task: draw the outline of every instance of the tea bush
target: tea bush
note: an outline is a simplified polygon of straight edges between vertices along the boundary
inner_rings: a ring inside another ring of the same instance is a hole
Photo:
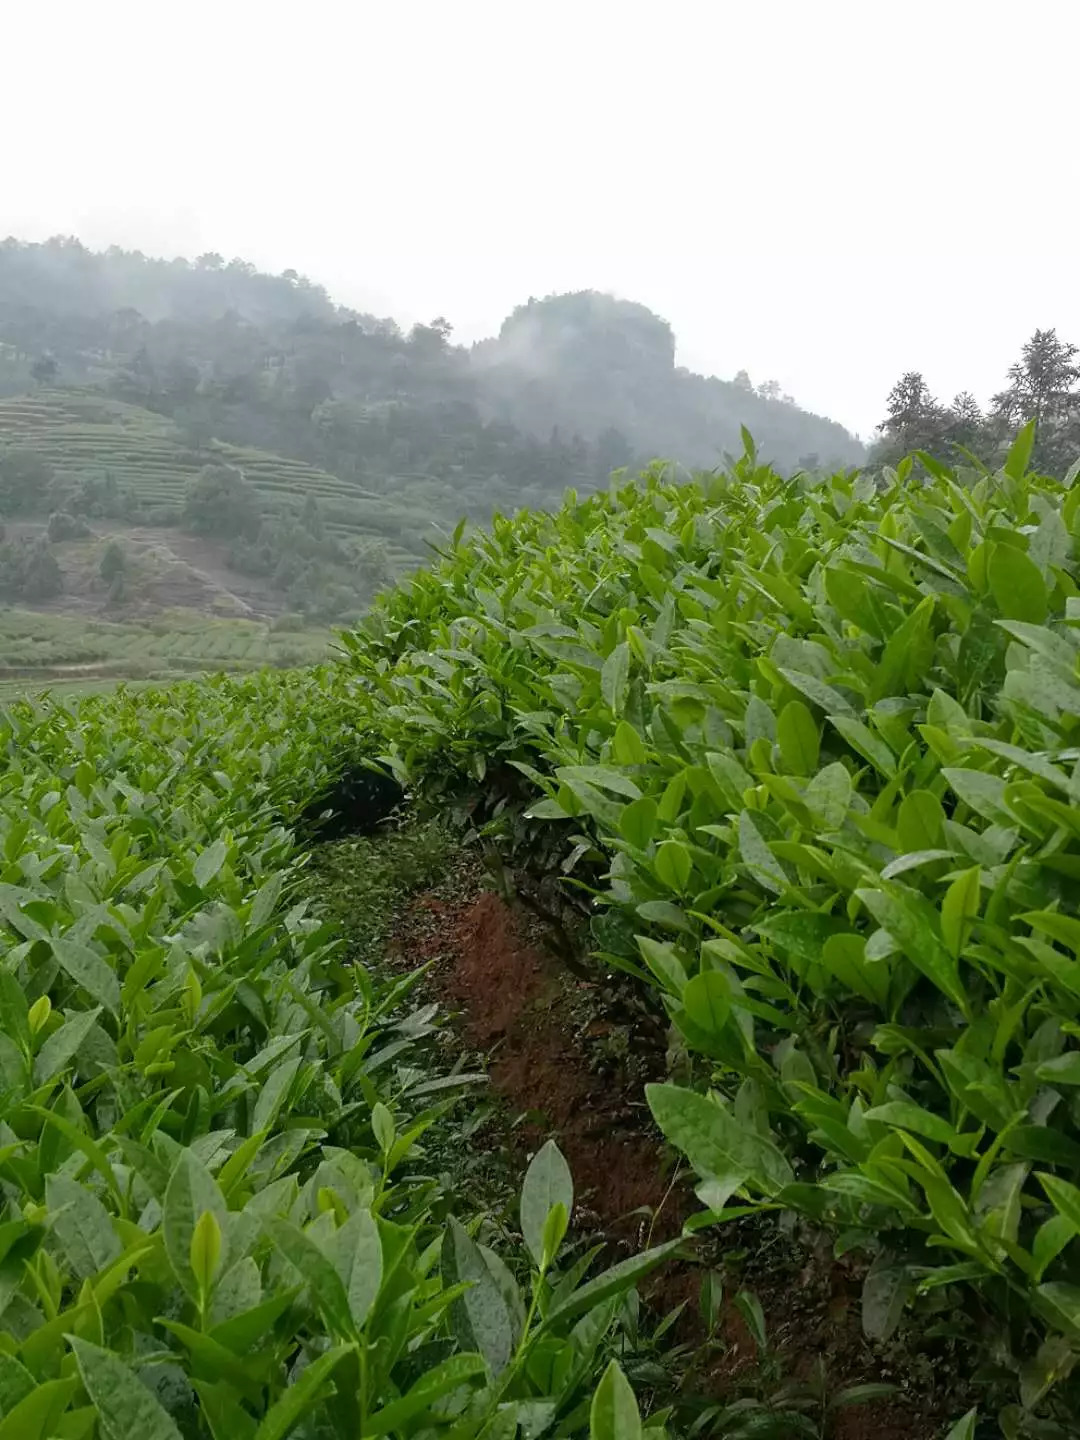
[[[535,1436],[584,1432],[623,1293],[671,1251],[663,1246],[594,1276],[595,1254],[560,1250],[573,1200],[566,1164],[552,1145],[537,1154],[525,1179],[521,1221],[527,1252],[510,1266],[484,1243],[477,1217],[456,1218],[436,1178],[424,1174],[422,1135],[445,1120],[459,1079],[427,1077],[418,1048],[432,1028],[430,1009],[407,1010],[413,976],[392,984],[336,963],[334,933],[297,895],[293,822],[357,755],[350,680],[341,670],[217,682],[87,700],[77,706],[17,704],[0,711],[0,1431],[1,1440],[281,1440],[350,1440],[359,1435]]]
[[[915,481],[910,461],[883,475],[781,476],[758,462],[752,446],[728,471],[687,481],[660,467],[581,502],[571,493],[557,515],[522,514],[447,548],[436,566],[403,582],[346,641],[368,728],[400,780],[436,789],[499,776],[500,825],[531,841],[541,824],[558,826],[567,870],[595,892],[600,957],[655,988],[700,1082],[650,1087],[653,1116],[699,1175],[697,1229],[760,1208],[798,1211],[835,1230],[837,1251],[857,1248],[873,1258],[862,1299],[867,1333],[885,1338],[913,1300],[942,1328],[977,1336],[985,1374],[1018,1378],[1018,1401],[1001,1416],[1005,1434],[1062,1434],[1048,1420],[1080,1348],[1080,487],[1029,472],[1032,429],[1020,433],[1002,469],[949,469],[922,455],[927,481]],[[506,767],[523,775],[531,795],[523,815],[507,809]]]

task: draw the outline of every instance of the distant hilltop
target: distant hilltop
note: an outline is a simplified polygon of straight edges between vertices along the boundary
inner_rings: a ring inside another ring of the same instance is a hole
[[[743,372],[732,381],[698,375],[675,365],[675,338],[669,323],[640,304],[591,290],[530,300],[507,317],[497,336],[469,348],[453,345],[451,325],[441,317],[404,333],[394,321],[336,305],[323,288],[290,269],[274,277],[241,260],[208,253],[192,261],[156,259],[114,247],[94,253],[74,239],[58,238],[39,244],[0,242],[0,389],[12,395],[42,377],[53,383],[115,385],[127,373],[126,400],[152,399],[154,409],[200,411],[223,441],[260,445],[333,470],[339,463],[324,432],[340,428],[341,413],[328,428],[322,407],[329,401],[361,407],[376,421],[387,404],[397,407],[397,456],[380,456],[375,435],[349,437],[370,472],[438,475],[457,467],[475,483],[476,445],[456,443],[461,432],[492,425],[509,426],[496,474],[511,470],[531,501],[550,484],[546,465],[511,463],[510,451],[556,440],[575,451],[557,456],[569,482],[586,486],[610,468],[663,456],[694,466],[714,467],[725,453],[741,449],[740,428],[749,427],[762,454],[784,468],[811,463],[849,465],[863,461],[864,448],[842,425],[802,410],[774,381],[755,386]],[[227,388],[229,434],[221,411],[203,403],[209,390]],[[264,418],[241,423],[240,407],[259,408]],[[433,430],[447,443],[440,448],[417,434]],[[289,424],[268,412],[288,408]]]

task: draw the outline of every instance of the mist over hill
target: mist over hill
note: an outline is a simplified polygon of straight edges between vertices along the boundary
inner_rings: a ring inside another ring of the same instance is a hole
[[[668,323],[641,305],[591,291],[531,300],[508,316],[498,335],[469,349],[452,344],[452,328],[441,318],[404,333],[394,321],[336,306],[320,286],[291,271],[272,277],[239,260],[208,254],[193,261],[155,259],[115,248],[96,254],[71,239],[29,245],[9,240],[0,245],[0,342],[6,347],[0,381],[8,394],[30,382],[33,364],[48,356],[61,383],[106,385],[125,398],[213,431],[216,438],[279,450],[353,478],[459,480],[463,510],[537,502],[537,488],[553,497],[568,483],[586,485],[605,479],[610,467],[665,456],[689,465],[712,466],[740,443],[740,425],[750,427],[763,453],[786,468],[816,456],[821,462],[857,463],[863,449],[841,425],[803,411],[774,384],[696,376],[675,364],[675,337]]]
[[[483,524],[497,511],[549,508],[571,487],[584,494],[606,484],[612,471],[661,457],[708,469],[742,446],[741,426],[750,427],[761,453],[781,467],[858,464],[863,449],[841,426],[803,411],[775,386],[697,376],[675,365],[675,337],[668,322],[638,304],[591,291],[530,300],[507,317],[498,335],[471,347],[453,344],[451,326],[442,316],[404,332],[394,321],[334,304],[322,288],[291,270],[275,277],[215,254],[166,261],[115,248],[95,254],[75,240],[58,238],[41,244],[0,243],[0,521],[0,600],[121,612],[124,619],[154,613],[177,588],[209,596],[202,608],[340,622],[357,615],[381,584],[420,562],[463,516]],[[107,550],[113,558],[100,585],[93,578]],[[117,571],[116,546],[129,558]]]

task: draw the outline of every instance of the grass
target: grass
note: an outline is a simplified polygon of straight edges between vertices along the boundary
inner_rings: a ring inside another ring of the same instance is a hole
[[[345,940],[343,956],[350,964],[372,965],[382,960],[396,914],[410,895],[435,883],[444,874],[458,842],[440,822],[413,822],[400,829],[388,828],[373,836],[355,836],[319,846],[313,853],[314,890]]]

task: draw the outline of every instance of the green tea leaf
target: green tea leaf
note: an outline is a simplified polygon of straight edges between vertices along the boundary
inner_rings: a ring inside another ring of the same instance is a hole
[[[777,738],[784,764],[789,773],[799,776],[813,776],[817,769],[820,746],[820,732],[811,712],[803,703],[797,700],[793,700],[784,707],[777,719]]]
[[[767,1194],[772,1194],[795,1180],[791,1168],[781,1151],[770,1141],[755,1131],[743,1127],[720,1105],[698,1093],[671,1084],[654,1084],[646,1086],[646,1096],[655,1120],[667,1139],[687,1156],[697,1172],[704,1177],[737,1174],[754,1183]]]
[[[83,944],[69,939],[53,939],[51,943],[54,955],[68,975],[96,1001],[115,1015],[120,1008],[120,986],[115,972],[103,957]]]
[[[627,766],[644,764],[648,757],[648,752],[637,730],[623,719],[617,725],[612,740],[612,752],[617,764]]]
[[[1031,460],[1036,438],[1036,421],[1032,418],[1020,428],[1009,449],[1003,468],[1006,474],[1011,478],[1018,481],[1023,480]]]
[[[979,911],[980,899],[980,867],[976,866],[960,874],[950,885],[941,903],[941,930],[946,946],[953,957],[958,959],[966,943],[971,926]]]
[[[206,889],[222,869],[228,853],[228,848],[224,840],[220,837],[198,854],[193,865],[193,876],[200,889]]]
[[[851,715],[852,707],[842,693],[813,676],[781,666],[778,666],[779,672],[787,682],[820,708],[831,718],[835,715],[842,716]]]
[[[622,715],[628,691],[630,658],[628,642],[623,641],[615,646],[603,664],[600,677],[601,692],[605,702],[614,715]]]
[[[190,1246],[190,1264],[200,1296],[209,1295],[219,1267],[222,1247],[221,1229],[213,1212],[208,1210],[202,1213],[195,1225]]]
[[[77,1012],[69,1018],[43,1043],[34,1060],[33,1075],[35,1085],[41,1086],[47,1084],[61,1074],[80,1049],[102,1011],[99,1005],[92,1010]]]
[[[920,896],[895,886],[875,890],[859,889],[854,892],[880,925],[892,935],[912,964],[966,1015],[969,1003],[967,993],[961,981],[957,962],[942,943],[936,930],[930,908]]]
[[[249,920],[249,931],[256,931],[269,922],[277,906],[283,886],[284,876],[280,873],[270,877],[259,889],[253,900]]]
[[[691,978],[685,986],[682,995],[684,1011],[694,1027],[708,1037],[718,1037],[723,1030],[732,1011],[731,988],[724,975],[717,971],[703,971]]]
[[[546,1314],[543,1325],[547,1329],[595,1309],[611,1298],[625,1293],[677,1251],[682,1242],[675,1240],[639,1253],[611,1267],[600,1275],[559,1299]]]
[[[193,1300],[198,1301],[201,1293],[199,1279],[193,1270],[191,1260],[192,1246],[198,1223],[204,1213],[210,1212],[218,1223],[219,1234],[226,1229],[228,1213],[226,1205],[216,1182],[192,1150],[184,1149],[179,1155],[167,1188],[163,1208],[162,1230],[166,1253],[175,1275],[185,1291]]]
[[[619,827],[622,837],[631,845],[638,849],[646,849],[655,835],[657,819],[657,804],[650,796],[643,796],[624,807],[620,816]]]
[[[307,1286],[312,1301],[331,1335],[346,1342],[359,1339],[346,1286],[335,1263],[339,1258],[336,1245],[334,1259],[329,1258],[311,1237],[291,1222],[277,1217],[263,1220],[263,1227],[277,1248]]]
[[[255,1434],[255,1440],[283,1440],[305,1416],[309,1416],[317,1404],[317,1398],[340,1361],[355,1350],[352,1344],[340,1344],[326,1351],[311,1362],[265,1414]]]
[[[914,1293],[914,1286],[909,1271],[903,1266],[874,1265],[868,1272],[863,1283],[861,1302],[862,1326],[867,1337],[880,1343],[889,1339],[896,1331],[907,1303]]]
[[[917,1105],[910,1102],[896,1100],[869,1108],[865,1113],[865,1119],[905,1128],[951,1148],[957,1139],[957,1133],[948,1122]]]
[[[1047,620],[1048,604],[1046,586],[1038,566],[1022,551],[1011,545],[996,544],[991,552],[987,569],[988,583],[999,611],[1004,617],[1038,625]]]
[[[744,864],[754,879],[765,888],[776,894],[783,894],[788,887],[787,877],[780,863],[775,857],[762,837],[750,812],[745,810],[740,813],[738,830],[740,855]]]
[[[975,1440],[978,1411],[973,1408],[952,1427],[944,1440]]]
[[[430,1409],[434,1402],[444,1395],[458,1389],[475,1377],[482,1376],[486,1368],[484,1359],[480,1354],[466,1353],[453,1356],[441,1362],[428,1371],[400,1398],[377,1410],[368,1417],[364,1435],[373,1437],[400,1430],[415,1416]]]
[[[464,1283],[470,1287],[452,1305],[450,1315],[452,1328],[462,1346],[476,1349],[483,1356],[494,1375],[499,1375],[509,1363],[513,1348],[512,1324],[506,1302],[479,1249],[456,1218],[451,1215],[443,1241],[442,1264],[444,1281],[448,1285]]]
[[[640,1414],[632,1388],[616,1361],[611,1360],[594,1394],[590,1409],[590,1440],[641,1440],[642,1426]]]
[[[84,1280],[93,1277],[110,1264],[123,1252],[123,1246],[105,1207],[89,1188],[61,1173],[46,1177],[46,1198],[53,1232],[63,1249],[75,1275]]]
[[[1069,1086],[1080,1085],[1080,1050],[1071,1050],[1040,1064],[1036,1070],[1037,1077],[1048,1084]]]
[[[896,826],[902,852],[911,852],[937,850],[943,847],[945,814],[939,798],[930,791],[917,789],[905,796],[899,808]]]
[[[896,775],[896,760],[888,746],[863,723],[850,715],[841,713],[829,713],[829,721],[846,742],[886,778],[891,779]]]
[[[572,1213],[574,1200],[573,1182],[567,1162],[553,1140],[549,1140],[534,1156],[527,1170],[520,1201],[520,1214],[522,1234],[536,1264],[541,1265],[544,1252],[544,1228],[550,1211],[556,1204],[563,1204],[568,1217]]]
[[[850,807],[853,790],[851,775],[841,762],[832,762],[812,778],[805,792],[806,805],[819,821],[826,831],[837,830],[842,826]]]
[[[666,840],[657,850],[655,861],[656,874],[662,883],[678,894],[684,893],[689,883],[693,868],[691,857],[685,846],[674,840]]]
[[[61,1423],[61,1418],[77,1385],[76,1377],[72,1376],[59,1379],[47,1380],[37,1385],[6,1412],[0,1422],[0,1440],[48,1440],[56,1426]],[[116,1440],[114,1432],[109,1431],[105,1440]]]
[[[1080,1233],[1080,1189],[1060,1177],[1040,1172],[1037,1177],[1047,1194],[1055,1209]]]
[[[73,1351],[84,1386],[97,1411],[108,1440],[168,1440],[182,1440],[179,1429],[148,1388],[115,1354],[70,1334],[67,1338]]]

